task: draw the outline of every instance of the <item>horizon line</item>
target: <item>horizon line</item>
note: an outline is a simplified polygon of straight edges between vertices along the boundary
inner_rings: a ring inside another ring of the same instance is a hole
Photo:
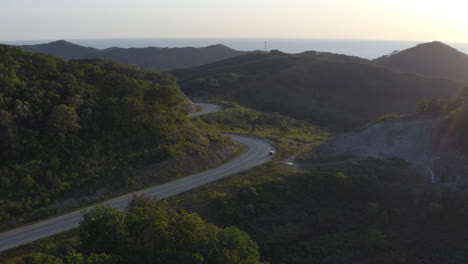
[[[137,40],[174,39],[232,39],[273,40],[319,40],[350,41],[371,41],[402,42],[431,42],[438,41],[446,43],[451,43],[468,44],[468,42],[454,41],[432,40],[406,40],[384,39],[366,39],[326,38],[305,38],[283,37],[267,37],[263,38],[259,37],[112,37],[110,38],[75,38],[37,39],[32,39],[0,40],[0,42],[20,42],[25,41],[29,42],[40,41],[56,41],[63,40],[67,41],[80,40]]]

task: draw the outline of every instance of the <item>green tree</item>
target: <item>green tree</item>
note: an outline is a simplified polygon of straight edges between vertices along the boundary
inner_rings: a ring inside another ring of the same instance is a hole
[[[126,241],[126,233],[124,229],[124,214],[119,211],[115,208],[108,206],[99,206],[84,214],[83,220],[80,222],[79,233],[82,247],[85,252],[92,252],[96,250],[100,252],[108,253],[117,251],[118,252]]]
[[[259,263],[260,254],[258,252],[258,246],[249,236],[246,232],[241,232],[238,228],[234,227],[225,227],[218,235],[219,241],[218,248],[221,249],[217,254],[217,259],[216,263],[235,264],[248,264]]]
[[[54,108],[49,116],[48,121],[48,128],[51,133],[57,133],[55,134],[61,133],[65,134],[72,133],[76,132],[80,127],[78,123],[78,116],[75,110],[71,107],[64,104],[62,104],[55,107]]]
[[[27,264],[63,264],[62,260],[54,256],[41,253],[34,253],[24,257],[24,263]]]
[[[87,258],[86,263],[87,264],[115,264],[117,263],[117,259],[112,257],[111,255],[103,253],[98,254],[94,253],[93,253]]]
[[[122,263],[137,263],[141,264],[158,263],[174,264],[179,263],[225,263],[254,264],[259,262],[258,246],[246,233],[234,228],[228,228],[222,229],[206,222],[199,216],[193,213],[177,212],[167,208],[160,202],[144,197],[135,197],[125,212],[121,212],[107,207],[98,207],[86,213],[80,225],[80,232],[82,247],[88,252],[113,254],[122,258]]]
[[[84,258],[83,254],[79,253],[78,254],[74,254],[66,256],[65,261],[66,264],[85,264],[84,262]]]
[[[0,108],[0,147],[2,150],[0,157],[2,157],[2,160],[6,160],[11,159],[11,155],[15,156],[17,150],[16,148],[17,132],[17,128],[14,122],[14,116],[10,113]]]

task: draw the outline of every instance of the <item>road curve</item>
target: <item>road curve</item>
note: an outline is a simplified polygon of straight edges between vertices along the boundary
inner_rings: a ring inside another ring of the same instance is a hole
[[[275,148],[265,141],[245,136],[235,135],[227,135],[235,141],[246,146],[244,153],[230,161],[218,167],[171,182],[129,194],[118,197],[98,205],[109,205],[123,211],[135,194],[145,194],[151,196],[155,196],[161,199],[167,198],[212,182],[264,163],[271,159],[269,152]],[[6,232],[0,234],[0,252],[52,235],[74,228],[78,227],[82,217],[81,211],[75,211],[70,213]],[[85,209],[87,211],[92,209],[96,206],[92,206]]]
[[[222,107],[218,105],[213,104],[201,103],[194,103],[194,105],[199,106],[202,110],[198,112],[192,113],[188,115],[189,117],[198,116],[210,113],[215,112],[222,110]]]

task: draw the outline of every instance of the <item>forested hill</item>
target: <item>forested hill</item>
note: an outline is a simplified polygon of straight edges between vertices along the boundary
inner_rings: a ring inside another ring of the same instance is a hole
[[[100,58],[112,60],[123,63],[135,65],[147,70],[154,71],[165,71],[175,69],[197,66],[232,57],[246,54],[247,52],[238,51],[220,44],[199,48],[188,47],[184,48],[159,48],[155,47],[139,48],[110,48],[101,50],[92,48],[83,47],[66,41],[61,40],[45,44],[21,46],[24,50],[57,56],[65,59],[96,58]]]
[[[431,76],[463,81],[464,82],[468,83],[468,55],[461,52],[443,43],[435,41],[435,42],[421,44],[411,48],[386,56],[381,57],[373,61],[376,64],[400,71],[409,72]]]
[[[146,72],[134,67],[101,60],[75,61],[67,62],[59,58],[25,52],[18,48],[0,45],[0,222],[20,216],[34,208],[46,205],[60,198],[64,193],[81,188],[127,184],[132,179],[128,168],[169,159],[178,151],[183,152],[199,143],[200,135],[187,119],[185,111],[181,110],[180,104],[186,101],[173,77],[167,74]]]
[[[323,125],[340,130],[353,128],[382,115],[389,114],[403,114],[415,111],[417,103],[422,100],[456,93],[463,85],[452,81],[395,72],[385,68],[372,65],[369,61],[354,57],[324,53],[311,52],[294,55],[273,51],[269,54],[250,54],[233,58],[194,68],[175,70],[171,72],[177,77],[185,93],[195,97],[221,97],[239,102],[263,111],[278,112],[297,118],[311,121],[315,124]]]
[[[192,67],[201,65],[224,59],[246,54],[247,53],[235,50],[223,45],[213,45],[208,47],[198,48],[189,47],[183,48],[159,48],[155,47],[139,48],[131,48],[127,49],[121,48],[112,48],[103,50],[87,55],[87,57],[94,57],[108,59],[120,62],[139,66],[146,70],[155,71],[165,71],[175,69]]]
[[[33,45],[25,45],[20,47],[26,51],[34,52],[51,55],[63,58],[67,60],[80,58],[86,56],[91,53],[98,51],[99,50],[94,48],[88,47],[84,47],[76,44],[61,40],[49,43]]]

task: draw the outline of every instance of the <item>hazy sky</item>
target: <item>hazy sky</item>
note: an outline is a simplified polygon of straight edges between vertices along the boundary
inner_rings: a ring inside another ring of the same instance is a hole
[[[96,38],[148,38],[195,37],[234,38],[238,37],[255,38],[311,38],[344,39],[407,40],[427,41],[438,40],[449,42],[468,42],[468,1],[450,0],[272,0],[80,0],[0,0],[0,40],[28,40]]]

